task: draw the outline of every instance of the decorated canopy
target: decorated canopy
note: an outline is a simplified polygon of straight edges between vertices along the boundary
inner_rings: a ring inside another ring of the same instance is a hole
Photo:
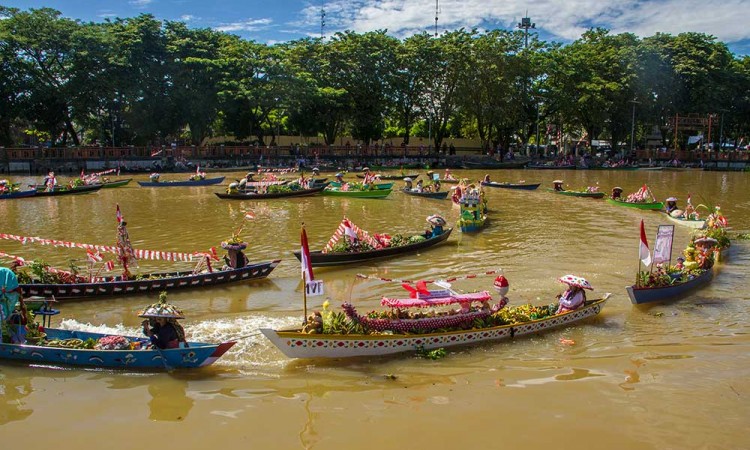
[[[139,313],[139,317],[150,318],[163,318],[184,319],[183,313],[173,305],[166,302],[166,297],[162,297],[158,302],[147,306],[144,310]]]

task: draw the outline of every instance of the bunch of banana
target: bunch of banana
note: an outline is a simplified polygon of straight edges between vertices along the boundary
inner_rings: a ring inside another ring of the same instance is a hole
[[[45,345],[49,347],[70,348],[85,348],[83,339],[71,338],[73,339],[54,339],[46,342]]]

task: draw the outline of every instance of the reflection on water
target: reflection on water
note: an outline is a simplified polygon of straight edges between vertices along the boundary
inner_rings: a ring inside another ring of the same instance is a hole
[[[449,350],[446,358],[434,362],[409,355],[341,360],[288,360],[257,331],[296,325],[302,320],[299,263],[290,253],[299,247],[300,222],[305,222],[312,249],[324,246],[344,215],[371,232],[410,234],[423,230],[426,217],[437,212],[454,224],[459,212],[449,201],[420,201],[396,191],[383,201],[314,197],[272,202],[228,202],[211,194],[223,188],[147,189],[134,185],[83,196],[0,202],[0,232],[104,244],[114,243],[114,205],[119,203],[128,222],[134,245],[147,249],[181,251],[205,250],[228,238],[248,209],[257,216],[244,227],[251,261],[283,260],[267,280],[208,289],[170,292],[169,299],[185,312],[188,339],[215,342],[237,339],[237,344],[212,367],[164,374],[1,366],[0,425],[3,435],[20,433],[36,420],[56,425],[55,432],[39,436],[40,443],[64,450],[77,448],[81,423],[92,423],[86,433],[128,450],[143,436],[160,440],[168,428],[173,443],[191,448],[240,445],[257,448],[397,448],[487,448],[487,429],[500,434],[504,446],[530,449],[579,446],[586,442],[619,442],[621,448],[745,448],[750,389],[750,311],[746,278],[750,275],[750,242],[735,242],[711,284],[682,300],[633,308],[623,288],[635,278],[639,220],[644,219],[650,239],[662,220],[658,213],[617,208],[602,201],[557,196],[543,191],[487,190],[491,210],[488,230],[468,236],[456,231],[444,245],[409,256],[315,271],[325,283],[326,296],[307,299],[312,310],[328,298],[333,307],[350,300],[362,311],[378,308],[380,297],[408,294],[397,284],[355,279],[356,273],[402,279],[436,279],[503,268],[511,286],[511,304],[549,303],[562,288],[557,278],[567,272],[584,276],[595,286],[594,295],[614,293],[599,317],[575,326],[510,341]],[[545,186],[558,177],[574,188],[598,184],[604,192],[617,185],[632,193],[646,182],[659,198],[699,196],[721,206],[735,229],[750,229],[749,176],[703,172],[493,171],[492,180],[540,182]],[[98,301],[64,302],[55,325],[114,334],[140,334],[138,311],[156,300],[156,294]],[[85,264],[85,254],[72,250],[0,241],[0,250],[65,267],[72,257]],[[491,276],[454,282],[455,289],[468,292],[491,288]],[[674,249],[677,253],[690,237],[690,229],[676,228]],[[142,261],[142,271],[173,267],[163,262]],[[598,422],[617,426],[588,427],[577,417],[597,417]],[[457,176],[481,179],[485,172],[458,172]],[[514,414],[476,414],[511,407]],[[709,427],[722,422],[722,434]]]

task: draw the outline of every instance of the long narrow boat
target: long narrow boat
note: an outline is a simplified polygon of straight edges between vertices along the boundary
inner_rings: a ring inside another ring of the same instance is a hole
[[[687,219],[683,217],[674,217],[669,214],[665,212],[666,215],[669,220],[680,225],[695,229],[702,229],[706,227],[706,220],[702,219]]]
[[[108,188],[115,188],[124,186],[128,184],[132,181],[132,177],[127,179],[109,181],[101,183],[102,187],[103,188],[107,189]]]
[[[138,181],[138,184],[143,187],[174,187],[197,186],[205,186],[218,184],[224,181],[225,177],[223,176],[221,177],[211,178],[207,178],[200,180],[172,181],[146,182]]]
[[[328,196],[342,197],[363,198],[384,198],[388,196],[392,191],[391,189],[376,189],[361,191],[351,190],[345,191],[329,189],[328,188],[321,191],[321,195]]]
[[[462,167],[466,169],[520,169],[526,167],[529,161],[506,161],[502,162],[494,161],[490,162],[474,161],[466,161],[462,163]]]
[[[406,194],[412,196],[426,198],[442,200],[447,198],[449,191],[429,192],[419,192],[409,189],[402,189],[401,191]]]
[[[611,204],[621,206],[638,209],[645,210],[663,210],[664,206],[663,202],[628,202],[620,200],[608,198],[607,202]]]
[[[0,359],[24,361],[36,364],[47,364],[92,367],[111,369],[137,369],[166,370],[203,367],[212,364],[231,348],[236,342],[231,341],[218,344],[188,342],[188,347],[169,349],[153,349],[149,348],[121,350],[102,350],[40,345],[0,343]],[[46,328],[45,332],[49,340],[97,340],[108,335],[104,334]],[[147,339],[135,337],[125,337],[128,341],[141,344],[148,343]]]
[[[321,251],[310,251],[310,260],[313,267],[341,265],[355,263],[410,253],[437,245],[442,242],[446,241],[452,232],[452,228],[446,228],[443,233],[437,236],[428,238],[416,243],[393,247],[387,247],[373,250],[358,252],[332,252],[324,253]],[[300,250],[292,252],[298,260],[301,260]]]
[[[602,192],[595,192],[577,191],[567,190],[559,191],[551,188],[547,188],[547,191],[562,195],[569,196],[577,197],[594,198],[603,198],[605,194]]]
[[[391,182],[392,183],[373,183],[372,188],[373,186],[373,189],[381,190],[385,190],[392,189],[395,183]],[[335,181],[333,181],[327,184],[331,186],[331,187],[336,188],[340,188],[342,185],[342,183]]]
[[[24,296],[41,296],[48,297],[53,296],[57,299],[81,298],[90,299],[105,296],[133,294],[141,294],[166,290],[211,286],[249,280],[266,278],[279,263],[280,259],[275,261],[252,264],[236,269],[214,271],[205,273],[179,272],[149,274],[148,278],[137,280],[123,280],[119,277],[109,277],[101,281],[90,283],[49,284],[36,283],[20,285],[23,291]]]
[[[9,193],[0,194],[0,200],[31,197],[36,195],[37,191],[33,189],[25,191],[7,192]]]
[[[249,200],[260,200],[284,198],[296,197],[311,196],[321,192],[324,188],[324,185],[309,189],[303,189],[292,191],[260,194],[252,191],[245,193],[215,193],[216,196],[222,199]]]
[[[48,197],[52,196],[75,195],[86,194],[95,192],[99,191],[103,187],[100,185],[88,185],[86,186],[56,188],[52,191],[37,191],[35,197]]]
[[[396,175],[390,174],[392,175],[379,175],[379,178],[383,180],[401,180],[404,178],[408,177],[414,179],[419,178],[419,174],[414,174]],[[358,179],[359,178],[364,178],[364,174],[357,174]]]
[[[634,285],[625,287],[633,304],[641,304],[654,302],[679,297],[710,282],[713,277],[713,268],[710,268],[691,280],[681,283],[667,286],[657,287],[639,287]]]
[[[588,167],[584,170],[608,170],[629,171],[637,170],[640,168],[637,166],[618,166],[614,167],[596,166],[590,166],[592,167]]]
[[[498,188],[512,189],[523,190],[535,190],[542,184],[540,183],[533,184],[519,183],[493,182],[484,182],[480,183],[484,186]]]
[[[455,331],[414,334],[391,333],[387,334],[313,334],[303,333],[300,327],[286,330],[261,329],[262,333],[286,356],[292,358],[316,358],[369,357],[411,352],[421,349],[427,350],[448,347],[464,346],[494,341],[504,340],[538,333],[556,328],[573,324],[597,315],[605,304],[609,296],[607,293],[602,299],[587,301],[580,309],[531,321],[498,326]]]

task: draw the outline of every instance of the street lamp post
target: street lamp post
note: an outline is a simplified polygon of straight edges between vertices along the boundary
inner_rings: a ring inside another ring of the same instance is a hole
[[[530,17],[524,17],[517,25],[518,28],[524,30],[525,41],[524,42],[524,49],[528,48],[528,37],[529,29],[535,29],[535,23],[532,23]],[[527,93],[527,84],[525,80],[524,85],[524,97]],[[526,142],[526,156],[529,156],[528,142]],[[524,120],[524,135],[525,131],[526,120]],[[526,110],[526,108],[523,109]]]

